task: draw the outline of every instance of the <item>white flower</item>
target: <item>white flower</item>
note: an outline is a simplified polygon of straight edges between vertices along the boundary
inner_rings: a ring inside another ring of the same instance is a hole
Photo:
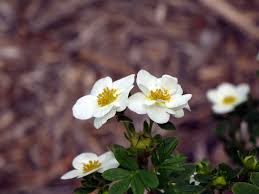
[[[93,153],[83,153],[79,155],[73,160],[72,164],[75,169],[68,172],[61,177],[61,179],[69,179],[77,177],[77,178],[81,178],[90,174],[97,171],[98,172],[102,173],[107,170],[113,168],[117,168],[119,165],[118,161],[115,158],[114,154],[110,151],[107,152],[99,156]]]
[[[230,112],[234,110],[236,106],[246,101],[248,97],[248,94],[250,90],[249,86],[246,84],[242,84],[235,86],[229,83],[222,83],[215,89],[208,90],[207,94],[207,98],[213,103],[213,107],[212,108],[214,112],[218,114],[222,114]]]
[[[200,184],[200,182],[195,180],[195,178],[194,178],[197,173],[198,172],[194,172],[190,177],[189,183],[192,184],[193,182],[195,186],[201,185]]]
[[[128,102],[128,96],[130,92],[133,87],[134,79],[135,75],[133,74],[113,82],[110,77],[106,77],[99,80],[95,83],[89,95],[84,96],[78,99],[72,109],[75,118],[83,120],[90,119],[91,117],[95,117],[94,124],[95,128],[100,128],[103,124],[107,122],[107,120],[115,116],[116,112],[120,112],[126,109]]]
[[[133,111],[139,114],[146,114],[155,122],[160,124],[169,122],[170,114],[177,118],[183,117],[184,113],[183,108],[189,109],[188,101],[191,99],[192,95],[188,94],[183,95],[183,91],[176,78],[169,75],[163,75],[160,79],[154,76],[144,70],[140,70],[137,75],[137,85],[141,91],[133,95],[129,98],[129,103],[128,108]]]

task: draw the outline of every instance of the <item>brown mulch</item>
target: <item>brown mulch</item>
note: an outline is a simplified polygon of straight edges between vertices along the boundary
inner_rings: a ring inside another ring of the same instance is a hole
[[[113,120],[99,130],[94,129],[91,121],[79,121],[72,118],[71,107],[77,98],[87,93],[96,79],[109,75],[116,79],[142,69],[149,70],[158,76],[165,73],[176,76],[186,92],[194,94],[191,102],[192,112],[182,119],[172,119],[179,129],[175,134],[181,139],[179,150],[187,154],[191,160],[197,160],[207,156],[215,163],[227,159],[212,131],[215,124],[211,116],[210,107],[205,95],[206,90],[223,81],[227,81],[235,83],[246,82],[250,84],[255,95],[259,94],[258,82],[254,73],[259,67],[256,57],[259,47],[259,0],[106,0],[1,0],[0,5],[0,162],[0,193],[42,193],[69,194],[79,181],[60,181],[59,177],[71,167],[71,159],[80,152],[89,151],[101,153],[112,143],[125,143],[122,135],[124,129]],[[137,121],[142,121],[144,117],[140,118],[129,112]]]

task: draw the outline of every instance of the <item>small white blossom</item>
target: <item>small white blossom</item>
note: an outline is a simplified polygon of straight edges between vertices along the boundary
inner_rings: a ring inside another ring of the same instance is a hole
[[[133,87],[134,79],[135,75],[133,74],[113,82],[110,77],[106,77],[99,80],[95,83],[89,95],[84,96],[78,99],[72,109],[74,117],[78,119],[84,120],[89,119],[93,117],[95,118],[94,123],[95,128],[100,128],[103,124],[107,122],[107,120],[115,116],[116,112],[120,112],[126,109],[128,102],[128,96],[130,92]]]
[[[137,85],[141,91],[133,95],[129,98],[129,103],[128,108],[133,111],[139,114],[147,114],[151,119],[157,123],[162,124],[168,122],[170,118],[170,114],[177,118],[183,117],[184,113],[183,109],[185,108],[189,109],[188,101],[191,99],[192,95],[188,94],[183,95],[183,91],[176,78],[169,75],[164,75],[160,78],[155,77],[148,72],[144,70],[140,70],[137,75]]]
[[[212,108],[215,113],[219,114],[223,114],[228,113],[234,110],[236,106],[246,101],[247,100],[250,89],[248,85],[246,84],[242,84],[235,86],[229,83],[222,83],[215,89],[208,90],[207,95],[208,100],[213,103],[213,107]]]
[[[189,183],[192,184],[193,182],[195,186],[201,185],[200,184],[200,182],[195,180],[195,178],[194,178],[197,173],[198,172],[194,172],[190,177]]]
[[[102,173],[107,170],[113,168],[117,168],[119,165],[118,161],[115,158],[114,154],[110,151],[107,152],[99,156],[93,153],[83,153],[79,155],[73,160],[72,164],[75,169],[68,172],[61,177],[61,179],[67,179],[76,178],[81,178],[97,171],[98,172]]]

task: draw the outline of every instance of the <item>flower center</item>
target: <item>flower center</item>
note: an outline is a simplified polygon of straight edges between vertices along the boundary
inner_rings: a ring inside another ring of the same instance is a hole
[[[117,89],[105,87],[102,92],[103,93],[98,94],[97,99],[98,105],[101,106],[105,106],[111,103],[116,100],[118,96]]]
[[[102,165],[101,164],[98,160],[93,160],[95,161],[90,160],[89,162],[83,165],[83,172],[86,173],[98,168]]]
[[[165,101],[169,101],[171,98],[169,91],[165,89],[156,89],[154,90],[153,90],[150,92],[149,97],[151,100],[158,100]]]
[[[235,96],[226,96],[225,98],[224,96],[223,103],[227,105],[235,103],[237,99],[236,98]]]

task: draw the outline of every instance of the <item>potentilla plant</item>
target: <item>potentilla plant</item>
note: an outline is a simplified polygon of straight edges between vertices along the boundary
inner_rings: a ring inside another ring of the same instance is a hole
[[[228,165],[223,163],[213,168],[208,162],[202,161],[195,164],[187,163],[184,155],[174,152],[179,140],[175,137],[164,137],[154,132],[153,128],[158,126],[162,130],[174,130],[177,128],[170,121],[170,116],[176,118],[180,118],[184,116],[184,109],[190,110],[189,102],[192,96],[191,94],[184,94],[183,90],[178,81],[178,79],[169,75],[164,75],[159,78],[144,70],[140,70],[137,75],[136,82],[139,89],[137,93],[130,95],[130,92],[134,86],[135,75],[130,75],[124,78],[114,81],[109,77],[102,78],[95,83],[89,95],[79,98],[73,107],[73,114],[75,118],[83,120],[94,118],[94,124],[95,128],[99,128],[109,120],[113,118],[122,123],[125,128],[124,134],[129,144],[128,148],[120,145],[110,145],[106,153],[99,156],[93,153],[83,153],[79,155],[71,162],[74,169],[64,174],[61,179],[81,178],[81,186],[73,191],[77,194],[84,194],[95,192],[102,194],[177,194],[206,194],[221,193],[232,190],[235,194],[239,194],[246,189],[250,189],[259,190],[256,185],[259,185],[259,176],[256,171],[259,170],[259,163],[256,156],[256,150],[246,153],[236,150],[236,154],[240,161],[240,166],[233,169]],[[224,84],[216,89],[208,91],[208,98],[213,104],[213,110],[218,114],[232,114],[229,112],[235,112],[237,107],[241,106],[248,101],[248,97],[249,87],[244,84],[236,87],[230,84]],[[136,113],[142,115],[147,115],[148,119],[143,122],[142,129],[136,129],[133,120],[125,115],[126,108]],[[244,108],[240,107],[242,113],[248,111],[249,107]],[[247,183],[235,183],[243,181]]]

